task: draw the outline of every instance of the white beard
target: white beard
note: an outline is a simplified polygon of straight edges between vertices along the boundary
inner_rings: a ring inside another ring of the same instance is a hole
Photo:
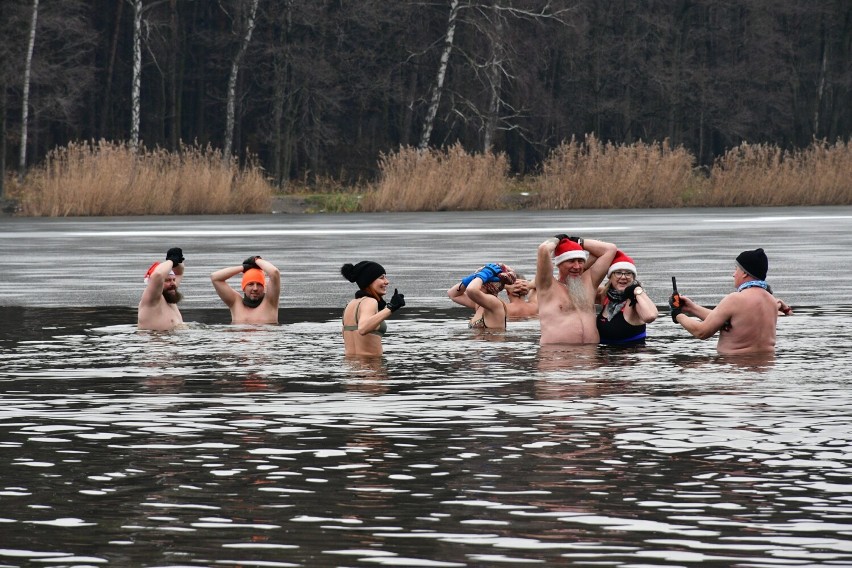
[[[593,302],[588,296],[585,286],[581,277],[572,277],[568,276],[564,281],[568,294],[570,300],[573,307],[578,310],[592,310],[593,306]]]

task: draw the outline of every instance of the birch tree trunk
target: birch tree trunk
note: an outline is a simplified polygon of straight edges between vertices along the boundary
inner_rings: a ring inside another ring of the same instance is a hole
[[[499,3],[495,3],[493,30],[491,36],[491,60],[488,65],[488,82],[490,91],[489,102],[485,123],[483,139],[483,152],[487,153],[492,149],[497,128],[502,98],[502,81],[504,60],[503,29],[501,16],[496,8],[499,7]]]
[[[33,0],[31,22],[25,64],[22,100],[22,112],[20,153],[19,162],[19,179],[23,180],[25,174],[26,162],[29,102],[30,82],[32,62],[36,33],[36,29],[38,16],[39,0]]]
[[[4,81],[4,77],[0,74],[0,200],[4,200],[5,192],[6,160],[6,113],[7,99],[6,86]]]
[[[131,148],[135,151],[139,144],[140,122],[141,88],[141,38],[142,0],[133,0],[134,13],[133,44],[133,62],[131,103],[132,107],[131,112],[131,121],[130,142]]]
[[[236,90],[237,78],[240,66],[245,53],[251,40],[256,19],[256,15],[258,8],[259,0],[251,0],[250,13],[247,23],[245,33],[237,53],[232,62],[228,84],[227,95],[226,128],[223,152],[223,158],[226,164],[230,164],[233,142],[233,137],[235,125]]]
[[[820,111],[823,101],[825,89],[827,64],[828,64],[828,43],[823,25],[823,35],[821,43],[822,53],[821,63],[818,83],[814,110],[813,125],[813,136],[818,137],[820,132]]]
[[[450,8],[450,13],[443,52],[441,56],[437,79],[425,120],[420,142],[418,148],[422,151],[427,149],[429,144],[442,93],[444,81],[450,55],[453,48],[454,36],[458,12],[459,0],[452,0]]]

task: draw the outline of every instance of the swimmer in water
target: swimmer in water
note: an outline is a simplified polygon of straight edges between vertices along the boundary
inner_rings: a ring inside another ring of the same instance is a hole
[[[656,306],[649,298],[637,278],[637,270],[633,259],[620,250],[618,250],[607,272],[607,277],[604,284],[598,291],[598,299],[601,309],[596,321],[601,344],[626,345],[644,343],[646,336],[646,324],[654,321],[658,314]]]
[[[538,313],[537,295],[534,283],[527,280],[522,274],[517,273],[516,281],[512,284],[506,284],[505,288],[509,301],[507,308],[508,318],[525,318],[536,317]]]
[[[143,330],[168,331],[173,329],[184,323],[177,304],[183,298],[178,290],[184,271],[182,248],[172,248],[167,251],[166,260],[162,262],[156,262],[151,265],[143,278],[146,285],[138,306],[138,329]]]
[[[541,331],[540,344],[585,344],[598,343],[599,337],[595,321],[596,316],[594,306],[597,285],[604,277],[616,253],[616,245],[605,242],[560,234],[539,244],[535,284],[538,295],[539,317]],[[555,265],[558,272],[558,277],[553,275]]]
[[[214,272],[209,276],[220,299],[229,307],[233,324],[275,324],[279,323],[280,279],[280,271],[270,262],[258,256],[250,256],[240,265],[224,268]],[[241,287],[243,292],[243,297],[228,284],[227,279],[242,273]]]
[[[389,302],[383,300],[390,284],[385,270],[379,263],[364,260],[356,264],[346,263],[341,268],[341,274],[349,281],[357,284],[359,290],[345,308],[342,316],[344,347],[346,356],[379,356],[383,354],[382,339],[387,330],[386,320],[395,312],[405,306],[404,295],[395,290]]]
[[[456,303],[474,310],[474,314],[468,323],[470,329],[505,329],[508,317],[508,311],[507,304],[497,297],[506,284],[514,284],[517,278],[514,270],[504,264],[490,263],[480,268],[451,287],[447,292],[448,297]]]
[[[704,340],[714,336],[718,332],[717,352],[721,354],[774,353],[776,342],[776,326],[779,315],[789,315],[793,310],[782,301],[774,297],[766,279],[768,268],[768,259],[763,249],[759,249],[743,251],[737,258],[732,276],[736,291],[727,295],[712,310],[697,304],[687,297],[680,294],[678,303],[673,293],[669,300],[672,319],[695,337]]]

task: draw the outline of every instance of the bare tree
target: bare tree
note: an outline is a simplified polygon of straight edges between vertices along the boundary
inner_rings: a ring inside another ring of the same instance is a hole
[[[133,149],[137,149],[139,142],[140,123],[142,56],[141,49],[143,0],[128,0],[132,2],[133,10],[133,65],[131,95],[131,117],[130,144]]]
[[[418,146],[420,150],[424,150],[428,147],[441,98],[449,60],[453,47],[455,33],[459,9],[459,0],[451,0],[449,17],[445,35],[444,46],[440,60],[436,81],[424,123],[420,142]]]
[[[237,94],[237,78],[243,58],[251,40],[255,26],[259,0],[250,0],[249,12],[238,49],[231,63],[230,73],[228,82],[227,95],[226,123],[223,152],[223,158],[226,164],[230,163],[232,151],[235,122],[235,110]]]
[[[36,35],[39,1],[37,0],[32,0],[32,10],[30,28],[28,39],[28,44],[25,63],[22,104],[22,112],[19,160],[19,169],[18,174],[20,179],[24,178],[26,165],[27,133],[28,122],[29,104],[30,80],[32,67],[32,61]]]

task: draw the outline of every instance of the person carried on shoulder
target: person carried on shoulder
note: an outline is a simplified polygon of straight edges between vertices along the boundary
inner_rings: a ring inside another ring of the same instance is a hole
[[[270,262],[258,256],[251,256],[241,264],[217,270],[210,275],[212,283],[219,297],[231,311],[232,324],[279,324],[279,307],[281,286],[279,269]],[[242,296],[226,282],[238,274],[242,274],[241,284]]]
[[[697,338],[704,340],[711,338],[718,332],[717,352],[721,354],[764,353],[774,353],[776,344],[776,328],[779,315],[791,315],[793,310],[785,303],[774,296],[766,280],[768,269],[768,259],[763,248],[744,251],[737,256],[733,277],[733,283],[736,290],[723,298],[715,308],[711,309],[699,305],[686,296],[673,292],[669,299],[672,320]]]
[[[167,250],[165,262],[154,262],[147,271],[144,277],[144,281],[146,285],[138,306],[138,329],[143,330],[166,331],[172,330],[183,324],[182,315],[177,305],[183,297],[178,290],[184,271],[184,256],[181,248],[174,247]]]

